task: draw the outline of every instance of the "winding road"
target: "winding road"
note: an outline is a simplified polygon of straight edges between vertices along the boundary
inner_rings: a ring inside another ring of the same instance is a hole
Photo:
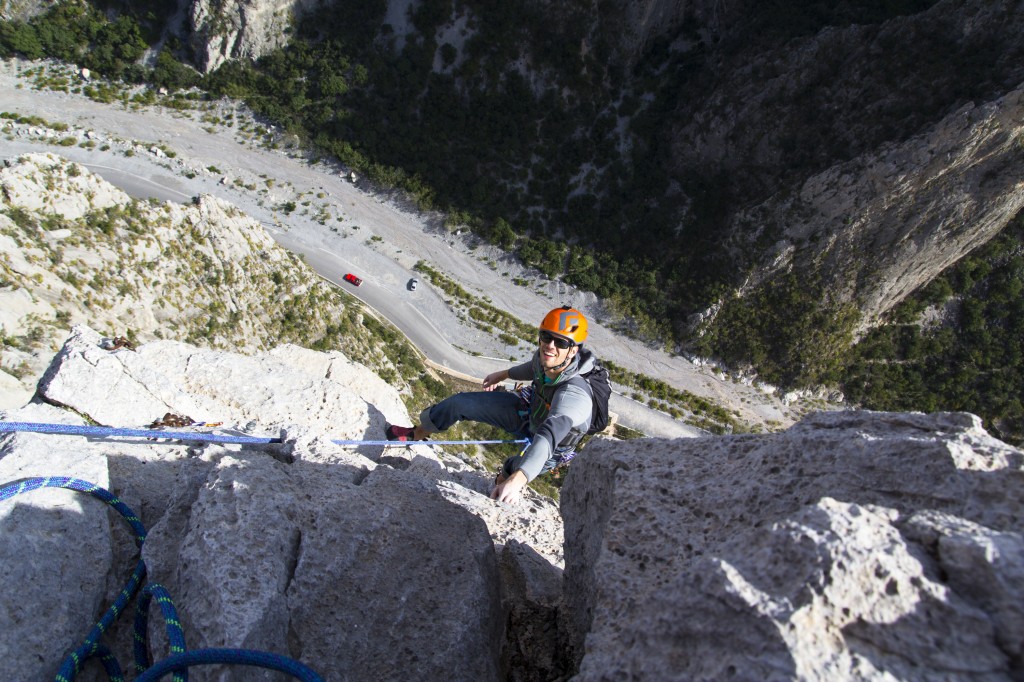
[[[532,349],[506,347],[496,337],[460,320],[439,292],[425,282],[413,292],[406,287],[417,263],[423,260],[473,293],[525,321],[565,302],[585,311],[592,322],[590,340],[598,355],[632,371],[652,376],[730,408],[747,423],[791,423],[793,415],[774,397],[753,387],[737,384],[680,358],[611,331],[600,319],[601,305],[593,296],[534,276],[529,287],[513,285],[512,279],[530,276],[514,259],[474,240],[471,235],[450,234],[440,226],[441,216],[419,213],[403,205],[402,200],[350,179],[339,167],[306,159],[300,153],[265,149],[237,129],[244,114],[236,103],[218,102],[218,117],[236,121],[235,126],[211,125],[196,112],[184,113],[159,107],[129,110],[119,105],[102,104],[77,95],[25,87],[16,61],[0,62],[0,87],[6,111],[71,125],[67,134],[88,135],[97,145],[56,147],[43,131],[0,136],[0,153],[5,159],[29,152],[54,152],[80,164],[135,197],[183,203],[204,192],[232,203],[261,223],[282,247],[303,256],[309,266],[397,326],[437,369],[473,379],[527,358]],[[651,436],[687,437],[705,433],[620,394],[613,394],[611,408],[622,423]],[[358,289],[341,280],[350,271],[365,280]],[[306,208],[286,213],[280,208],[287,201]],[[174,151],[173,159],[154,150],[157,145]]]

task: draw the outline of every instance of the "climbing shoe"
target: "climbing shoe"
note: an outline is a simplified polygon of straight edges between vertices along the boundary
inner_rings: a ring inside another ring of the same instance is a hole
[[[385,431],[387,439],[391,441],[410,441],[415,440],[414,435],[415,429],[412,427],[405,427],[388,424]]]

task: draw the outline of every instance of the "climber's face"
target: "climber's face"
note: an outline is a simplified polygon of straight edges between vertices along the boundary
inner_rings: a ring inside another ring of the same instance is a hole
[[[539,337],[539,353],[541,365],[546,371],[562,367],[578,352],[578,347],[569,339],[541,330]]]

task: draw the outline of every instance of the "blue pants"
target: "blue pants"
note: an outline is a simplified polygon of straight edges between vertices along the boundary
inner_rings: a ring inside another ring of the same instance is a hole
[[[530,437],[527,410],[517,393],[508,391],[460,392],[423,411],[420,416],[420,424],[430,432],[444,431],[458,421],[468,420],[487,424],[502,429],[519,438]]]
[[[487,424],[506,431],[516,438],[533,438],[529,428],[528,407],[517,393],[509,391],[483,391],[458,393],[423,411],[420,416],[420,425],[432,433],[445,430],[458,421],[468,420]],[[505,476],[510,475],[518,468],[517,463],[522,458],[522,454],[508,458],[504,464]],[[545,462],[542,472],[552,469],[558,464],[559,459],[557,455]]]

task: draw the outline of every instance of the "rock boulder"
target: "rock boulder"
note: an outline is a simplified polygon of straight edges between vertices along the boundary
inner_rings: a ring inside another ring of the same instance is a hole
[[[142,551],[150,580],[165,586],[179,612],[189,649],[231,647],[281,654],[308,664],[327,679],[394,679],[412,675],[432,679],[500,679],[504,674],[507,601],[531,598],[503,585],[497,559],[504,543],[524,543],[556,549],[557,556],[523,555],[527,566],[502,570],[537,575],[539,560],[547,586],[560,579],[561,527],[556,504],[531,492],[521,508],[503,508],[486,498],[492,473],[469,471],[460,460],[420,445],[386,456],[383,446],[342,447],[335,440],[379,439],[385,420],[410,419],[394,388],[338,353],[322,354],[286,345],[254,356],[204,350],[176,342],[157,342],[130,349],[104,350],[100,334],[77,326],[39,385],[38,401],[4,415],[5,421],[82,424],[84,419],[106,426],[140,428],[169,414],[220,424],[217,433],[279,437],[281,444],[245,445],[173,440],[14,433],[0,440],[0,485],[43,476],[73,476],[110,490],[136,513],[148,531]],[[16,640],[1,636],[0,679],[49,679],[116,597],[138,557],[127,523],[99,500],[69,490],[45,488],[0,501],[0,551],[5,569],[0,585],[0,631],[20,633]],[[124,669],[130,662],[130,616],[108,635]],[[253,668],[199,668],[193,679],[253,679]],[[163,658],[158,613],[150,609],[155,659]],[[539,542],[527,519],[560,539]],[[503,557],[502,564],[518,562],[516,553]]]
[[[1024,501],[1024,453],[988,436],[974,416],[842,412],[814,415],[782,434],[668,441],[651,440],[626,448],[607,442],[595,443],[574,467],[561,497],[566,536],[565,635],[580,665],[578,680],[617,679],[1020,679],[1024,541],[1020,532]]]
[[[248,357],[164,340],[133,349],[111,347],[94,330],[77,326],[40,383],[36,401],[1,416],[7,421],[139,428],[169,415],[220,424],[217,433],[270,436],[281,442],[253,445],[203,442],[180,432],[157,439],[15,433],[0,437],[0,488],[34,477],[73,476],[110,491],[136,515],[147,531],[141,553],[150,580],[165,586],[177,608],[189,649],[229,647],[278,654],[306,663],[326,679],[551,680],[644,679],[1015,680],[1024,672],[1024,453],[989,436],[972,414],[818,413],[782,433],[683,439],[593,440],[573,461],[558,504],[530,491],[519,506],[498,505],[487,497],[493,472],[479,471],[433,447],[342,446],[334,441],[378,439],[385,421],[410,419],[394,388],[338,352],[320,353],[286,345]],[[128,523],[95,496],[55,487],[0,497],[0,633],[0,667],[0,679],[49,679],[116,598],[140,555]],[[103,636],[124,668],[131,660],[131,618],[120,619]],[[191,669],[190,679],[254,679],[263,674],[242,666],[204,666]],[[154,606],[148,634],[155,660],[166,657],[167,643]],[[99,679],[91,662],[83,679]]]

